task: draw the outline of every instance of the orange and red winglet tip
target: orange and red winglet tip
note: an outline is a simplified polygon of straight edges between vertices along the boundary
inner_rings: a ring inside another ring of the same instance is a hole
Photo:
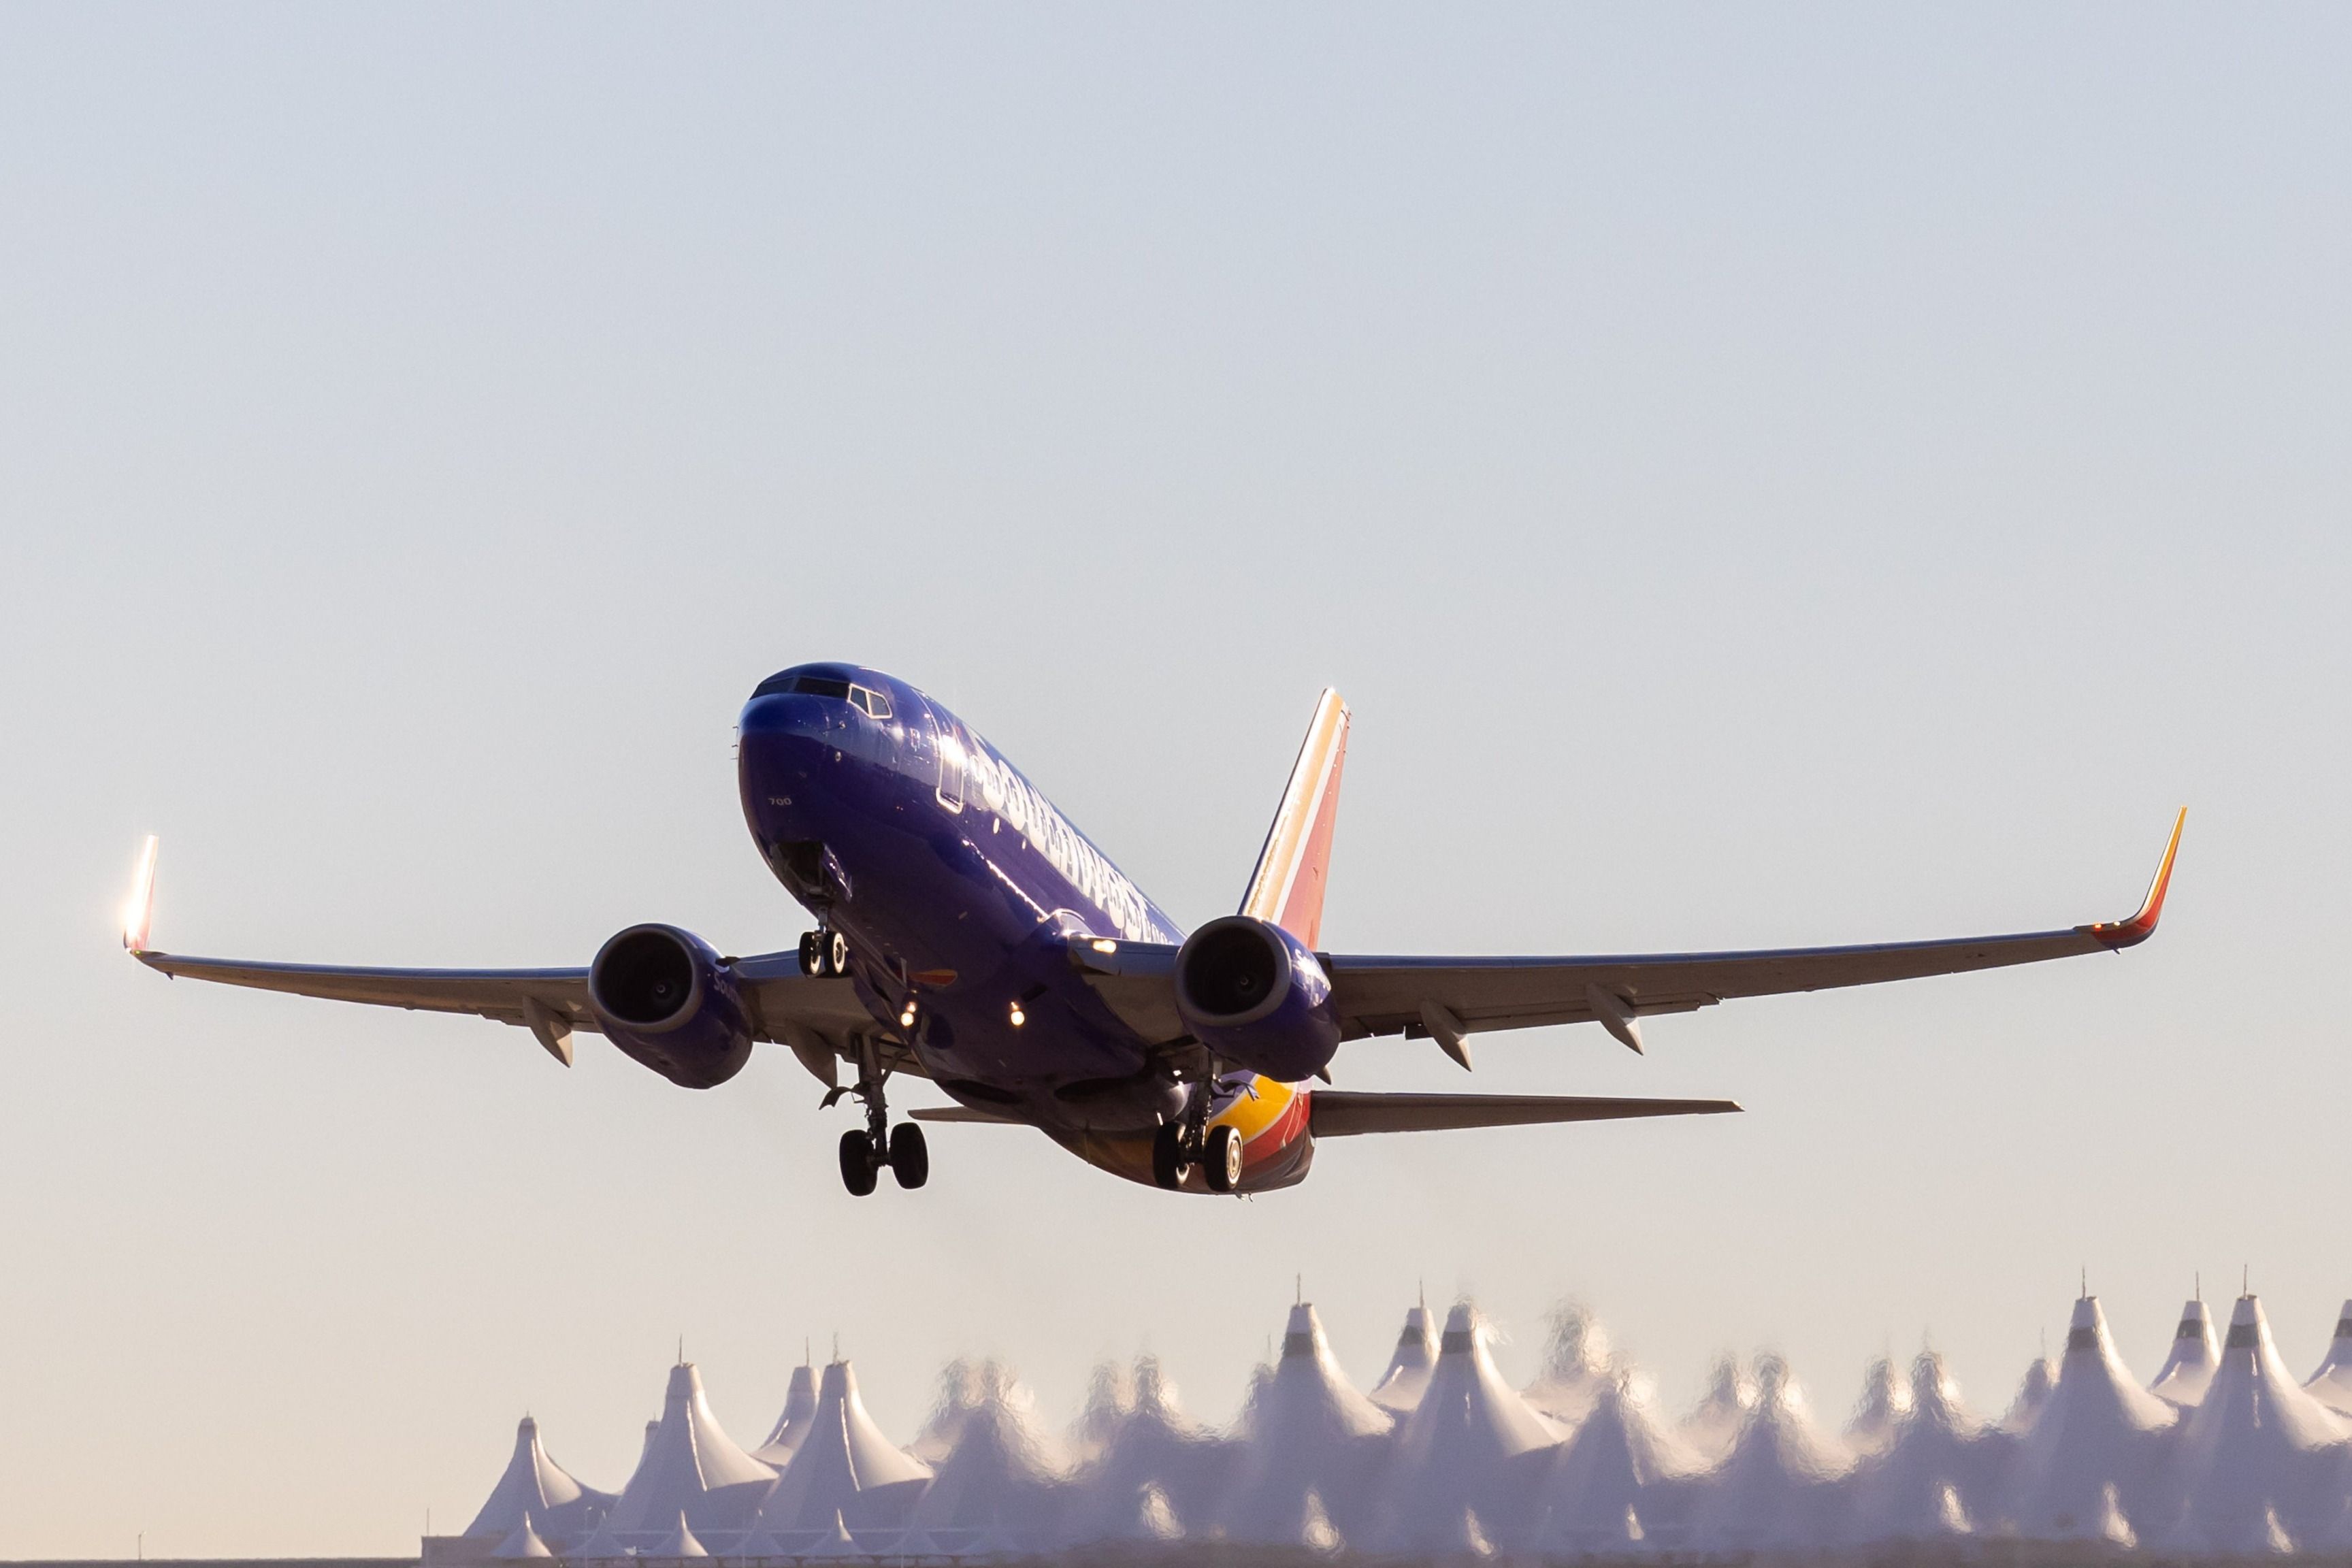
[[[2118,950],[2146,941],[2155,931],[2161,914],[2185,823],[2186,807],[2180,809],[2167,847],[2143,903],[2133,916],[2122,921],[2095,923],[2079,929],[2109,948]]]

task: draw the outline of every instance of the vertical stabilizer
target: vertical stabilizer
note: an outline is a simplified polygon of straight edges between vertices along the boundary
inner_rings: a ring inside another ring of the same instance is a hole
[[[1334,826],[1349,723],[1349,710],[1335,689],[1327,689],[1322,694],[1239,912],[1277,925],[1311,949],[1318,947]]]

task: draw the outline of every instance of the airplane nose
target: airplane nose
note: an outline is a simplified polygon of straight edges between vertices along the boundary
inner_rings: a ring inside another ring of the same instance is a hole
[[[829,726],[822,698],[799,694],[784,693],[755,697],[746,704],[739,719],[739,731],[745,740],[760,739],[821,738]]]

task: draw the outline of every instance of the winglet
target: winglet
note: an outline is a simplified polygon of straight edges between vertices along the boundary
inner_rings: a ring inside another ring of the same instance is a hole
[[[123,910],[122,937],[125,949],[135,956],[146,952],[152,923],[154,877],[159,844],[157,836],[146,837],[130,894]]]
[[[2167,847],[2143,903],[2133,916],[2122,921],[2095,923],[2081,929],[2108,948],[2119,950],[2147,940],[2156,930],[2163,907],[2185,823],[2186,807],[2179,812]]]

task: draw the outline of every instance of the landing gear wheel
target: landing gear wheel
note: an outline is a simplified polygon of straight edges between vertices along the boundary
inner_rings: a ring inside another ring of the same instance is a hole
[[[1163,1189],[1174,1190],[1181,1188],[1191,1173],[1192,1165],[1185,1149],[1184,1130],[1181,1122],[1162,1123],[1154,1133],[1152,1150],[1152,1169],[1156,1184]]]
[[[920,1126],[911,1122],[902,1122],[889,1134],[887,1161],[898,1184],[905,1189],[916,1189],[925,1185],[929,1172],[927,1140]]]
[[[1210,1129],[1203,1144],[1204,1179],[1211,1191],[1221,1194],[1233,1192],[1240,1181],[1243,1166],[1243,1144],[1237,1131],[1230,1125],[1220,1125]]]
[[[835,976],[847,974],[849,967],[849,951],[845,938],[839,931],[823,933],[823,958],[825,973]]]
[[[866,1132],[853,1130],[843,1134],[839,1147],[840,1169],[845,1186],[852,1195],[861,1197],[871,1194],[877,1188],[878,1170],[873,1142]]]
[[[815,931],[803,933],[799,941],[799,960],[801,970],[804,976],[816,977],[821,973],[823,961],[820,947],[822,933]]]

